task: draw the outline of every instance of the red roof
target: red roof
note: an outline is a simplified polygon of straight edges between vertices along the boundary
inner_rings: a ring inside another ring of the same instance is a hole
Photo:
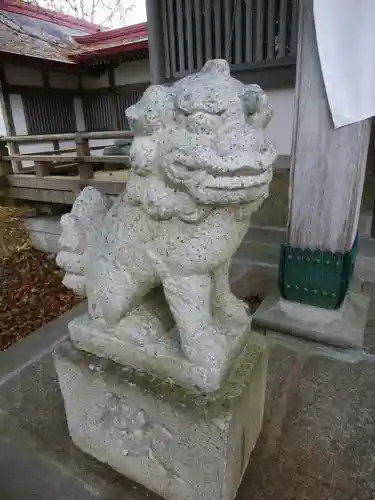
[[[74,40],[81,46],[74,50],[73,56],[75,60],[83,60],[92,59],[98,56],[104,56],[111,55],[144,49],[148,49],[148,36],[147,23],[141,23],[139,24],[89,35],[75,36]]]
[[[1,11],[0,13],[0,33],[1,45],[0,50],[1,64],[4,56],[21,57],[25,58],[25,65],[29,59],[41,59],[47,61],[63,63],[74,65],[74,61],[70,58],[71,48],[71,44],[69,44],[69,50],[63,42],[54,41],[52,42],[47,39],[37,35],[31,34],[25,29],[15,23],[10,19],[5,18],[1,20]]]
[[[14,13],[60,25],[90,33],[96,33],[100,32],[100,26],[84,20],[78,19],[72,16],[50,10],[28,2],[22,2],[15,0],[1,0],[0,7],[2,11]]]
[[[0,13],[7,14],[0,24],[0,37],[1,41],[0,54],[14,54],[21,56],[73,64],[83,61],[93,62],[97,59],[106,56],[110,57],[116,54],[131,53],[142,51],[141,58],[148,47],[148,38],[147,23],[141,23],[136,25],[100,32],[100,26],[70,16],[39,7],[33,4],[16,0],[0,0]],[[46,21],[51,28],[45,28]],[[74,33],[80,32],[85,34],[75,35]],[[30,18],[31,24],[25,21]]]

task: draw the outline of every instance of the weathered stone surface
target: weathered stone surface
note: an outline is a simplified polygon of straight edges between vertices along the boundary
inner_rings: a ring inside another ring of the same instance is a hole
[[[62,267],[66,272],[63,282],[65,286],[73,290],[80,295],[85,295],[85,281],[84,276],[85,260],[84,253],[105,215],[108,211],[112,201],[109,197],[101,195],[101,193],[92,187],[86,187],[84,196],[78,196],[72,208],[71,212],[62,216],[60,222],[62,230],[59,241],[60,251],[57,256],[56,262],[58,266]]]
[[[76,320],[70,327],[72,339],[83,350],[128,365],[130,352],[134,366],[166,378],[173,377],[179,384],[197,386],[204,392],[217,390],[226,378],[236,357],[246,341],[246,331],[250,322],[247,307],[232,294],[229,286],[228,271],[230,261],[248,228],[251,216],[267,197],[276,153],[262,133],[272,114],[265,93],[256,85],[245,85],[230,76],[228,63],[223,60],[208,61],[199,73],[185,78],[169,87],[152,86],[147,89],[140,101],[126,111],[128,121],[135,134],[130,154],[132,168],[126,190],[109,209],[108,201],[92,188],[84,189],[73,206],[72,214],[63,218],[62,250],[56,261],[67,273],[63,283],[88,297],[88,316]],[[151,356],[160,357],[158,366],[164,365],[163,370],[156,369]]]
[[[205,392],[211,392],[219,389],[221,385],[228,375],[229,370],[249,338],[249,318],[233,317],[226,325],[228,348],[227,366],[212,367],[209,363],[203,366],[191,362],[181,351],[178,339],[178,334],[174,325],[173,318],[160,291],[156,291],[122,320],[118,325],[108,326],[99,320],[93,321],[88,314],[77,317],[69,325],[70,337],[77,347],[101,357],[105,356],[124,366],[133,366],[142,371],[151,373],[165,380],[171,379],[176,383],[187,388],[196,387]],[[145,322],[149,328],[144,328]]]
[[[41,216],[37,217],[24,217],[24,224],[30,236],[32,246],[36,249],[45,252],[57,255],[60,250],[59,244],[58,243],[61,232],[60,223],[60,216]]]
[[[81,449],[130,478],[144,485],[169,500],[233,500],[262,425],[268,352],[260,342],[256,353],[253,345],[244,351],[238,362],[234,373],[225,386],[217,393],[205,396],[182,388],[173,384],[159,381],[155,378],[98,358],[78,350],[69,342],[61,346],[56,355],[56,367],[65,402],[69,429],[73,440]]]

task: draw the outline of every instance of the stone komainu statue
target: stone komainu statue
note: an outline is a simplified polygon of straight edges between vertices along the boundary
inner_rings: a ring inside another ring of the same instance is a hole
[[[243,335],[250,321],[244,304],[231,294],[228,282],[228,267],[231,259],[248,229],[251,215],[267,197],[272,174],[271,167],[276,155],[272,145],[263,138],[263,130],[272,115],[264,92],[257,85],[244,85],[230,76],[228,64],[222,59],[207,62],[199,73],[186,77],[170,87],[150,86],[139,102],[127,110],[126,115],[135,136],[130,152],[131,170],[126,189],[113,203],[92,187],[85,188],[78,197],[70,213],[62,217],[61,251],[57,258],[58,265],[66,271],[64,282],[66,286],[88,298],[89,315],[71,322],[70,330],[74,341],[85,350],[85,341],[97,355],[102,348],[108,356],[120,362],[119,346],[123,343],[154,354],[165,348],[199,369],[193,382],[208,390],[215,389],[226,371],[233,353],[243,346]],[[95,331],[106,336],[101,342],[92,340]],[[117,349],[110,349],[110,343],[117,341]]]

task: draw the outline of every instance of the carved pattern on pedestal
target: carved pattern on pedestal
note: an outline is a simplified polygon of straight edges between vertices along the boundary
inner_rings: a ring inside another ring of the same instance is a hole
[[[128,457],[141,458],[148,458],[158,465],[166,475],[183,482],[172,466],[158,454],[158,449],[166,449],[170,443],[174,440],[172,433],[163,425],[154,421],[143,408],[135,408],[128,405],[125,399],[109,392],[107,404],[100,418],[100,423],[103,429],[111,437],[116,440],[120,439],[123,449],[124,455]]]

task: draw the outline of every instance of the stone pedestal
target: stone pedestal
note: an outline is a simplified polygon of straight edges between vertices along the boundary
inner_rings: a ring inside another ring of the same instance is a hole
[[[262,425],[268,354],[265,346],[250,334],[249,340],[238,360],[228,381],[219,391],[206,395],[176,385],[79,350],[69,341],[61,346],[55,356],[55,362],[61,388],[64,397],[69,430],[73,440],[81,449],[125,475],[170,500],[233,500]]]

